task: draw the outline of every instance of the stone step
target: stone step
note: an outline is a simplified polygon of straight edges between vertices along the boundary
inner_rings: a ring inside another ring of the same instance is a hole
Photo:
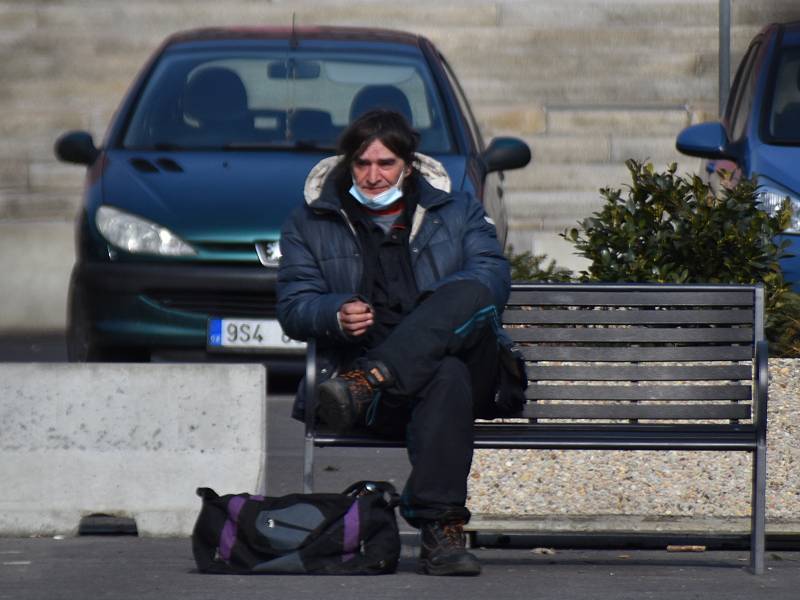
[[[584,106],[578,107],[565,106],[547,108],[547,134],[568,134],[603,133],[619,135],[636,135],[644,131],[652,135],[675,135],[691,123],[691,115],[685,107],[670,108],[620,107]]]
[[[533,136],[526,136],[522,138],[532,150],[533,160],[536,164],[545,164],[604,163],[609,161],[611,154],[611,138],[607,135],[601,135],[591,132],[584,135],[554,135],[544,134]]]
[[[536,164],[611,163],[619,163],[631,158],[650,161],[657,165],[663,165],[673,162],[681,162],[686,157],[675,150],[675,136],[629,137],[614,135],[600,135],[588,133],[584,135],[542,135],[521,137],[532,148],[533,160]]]
[[[33,191],[29,189],[0,189],[0,225],[5,221],[21,220],[72,221],[77,214],[81,203],[81,189],[78,187],[70,189]]]
[[[120,0],[84,0],[80,3],[48,4],[43,11],[41,3],[13,3],[0,13],[0,19],[7,29],[12,26],[68,28],[78,31],[107,30],[126,32],[131,21],[143,26],[144,30],[159,31],[180,29],[208,24],[291,25],[293,14],[298,25],[338,24],[391,27],[426,26],[435,25],[451,29],[468,26],[501,27],[508,29],[527,27],[550,29],[563,27],[604,29],[644,27],[677,28],[691,27],[701,22],[714,26],[718,21],[718,0],[638,0],[598,2],[594,0],[562,0],[558,3],[505,0],[490,2],[474,0],[434,4],[426,0],[407,0],[401,4],[340,0],[316,0],[312,3],[293,0],[273,0],[269,2],[201,0],[176,0],[166,3],[160,0],[139,0],[135,2]],[[756,4],[732,2],[732,22],[738,26],[760,26],[772,20],[784,20],[798,11],[796,0],[770,0]]]
[[[680,81],[667,78],[653,81],[643,81],[640,77],[620,75],[606,78],[579,78],[555,80],[530,76],[501,80],[488,75],[477,76],[458,76],[470,101],[479,104],[499,104],[506,102],[517,104],[525,100],[548,105],[635,105],[639,104],[650,105],[654,104],[673,105],[689,101],[710,104],[716,103],[718,94],[717,77],[694,78]]]
[[[624,195],[626,191],[625,187],[630,181],[630,175],[626,167],[622,164],[623,173],[615,168],[608,173],[617,173],[618,183],[603,182],[599,179],[594,182],[595,188],[588,190],[576,185],[565,189],[523,190],[509,189],[505,195],[510,228],[559,232],[575,226],[577,221],[590,216],[594,212],[600,209],[605,202],[605,198],[599,189],[605,187],[621,189]],[[586,165],[578,165],[574,171],[568,167],[553,165],[544,165],[541,169],[552,177],[565,172],[587,172]],[[678,173],[687,175],[697,173],[700,167],[700,159],[690,159],[679,165]],[[656,170],[663,170],[667,165],[654,164]],[[619,179],[623,174],[625,179]]]
[[[514,197],[515,193],[531,194],[537,192],[563,192],[567,194],[586,192],[598,194],[601,188],[624,189],[630,182],[630,174],[623,160],[612,163],[548,163],[541,161],[535,161],[523,169],[505,172],[507,197]],[[663,170],[672,162],[678,162],[678,172],[684,174],[699,173],[701,160],[689,157],[679,157],[679,160],[660,162],[654,159],[649,160],[657,170]],[[640,161],[644,161],[649,157],[642,157]],[[638,158],[636,155],[624,158]]]
[[[65,81],[72,81],[95,84],[122,81],[127,85],[141,68],[155,46],[144,48],[129,48],[124,51],[104,52],[97,54],[97,50],[91,47],[72,47],[68,57],[57,54],[58,43],[46,48],[40,46],[35,49],[12,53],[0,68],[0,73],[9,80],[41,81],[56,85]]]
[[[32,191],[63,190],[70,191],[81,190],[85,178],[86,170],[83,166],[59,162],[54,156],[51,160],[33,161],[28,164],[28,186]],[[80,191],[76,197],[80,198]]]
[[[586,50],[605,51],[616,50],[622,52],[628,50],[638,53],[652,54],[679,49],[683,51],[716,52],[718,40],[716,20],[696,22],[689,26],[679,29],[662,28],[647,22],[638,25],[623,27],[582,27],[566,20],[558,25],[539,27],[535,26],[490,28],[486,27],[464,27],[446,31],[432,23],[416,31],[430,38],[449,56],[459,54],[472,55],[473,61],[480,64],[491,61],[494,56],[506,61],[514,61],[526,56],[538,57],[545,60],[553,57],[589,59]],[[744,37],[752,31],[752,27],[738,27],[732,31],[732,35]]]
[[[674,135],[638,137],[612,136],[610,162],[622,162],[631,158],[641,161],[651,162],[658,168],[664,168],[674,161],[681,166],[693,166],[699,164],[695,159],[679,153],[675,147],[675,141],[678,131],[674,131]]]
[[[356,25],[398,28],[432,23],[448,27],[479,26],[496,26],[498,22],[498,9],[496,4],[475,0],[445,3],[433,3],[422,0],[412,0],[399,4],[376,3],[363,0],[351,2],[269,2],[201,0],[175,0],[168,2],[157,0],[139,0],[132,2],[121,0],[84,0],[80,3],[50,4],[43,11],[38,3],[26,3],[16,9],[13,16],[16,21],[35,18],[36,26],[81,31],[129,31],[128,24],[135,23],[142,31],[159,32],[213,25],[272,26],[291,26],[293,18],[298,26],[329,24]]]
[[[523,169],[506,172],[506,188],[509,192],[556,191],[570,191],[595,192],[602,187],[620,187],[629,180],[629,172],[623,163],[606,164],[590,163],[560,163],[548,164],[535,161]]]
[[[717,1],[713,0],[676,1],[670,2],[661,0],[654,2],[645,1],[611,2],[599,3],[588,0],[562,0],[558,3],[513,1],[503,2],[502,11],[502,22],[507,25],[546,25],[557,26],[565,22],[565,17],[569,16],[569,22],[583,26],[616,26],[633,25],[645,22],[660,23],[666,26],[689,25],[695,20],[707,19],[712,20],[716,18]]]
[[[603,206],[604,199],[598,191],[579,191],[573,190],[565,191],[551,191],[533,192],[529,191],[511,192],[506,195],[506,202],[510,228],[552,232],[557,233],[575,226],[578,220],[589,216]]]
[[[717,52],[689,52],[653,53],[638,56],[636,61],[631,60],[630,51],[587,49],[588,56],[561,57],[557,56],[541,57],[532,53],[520,56],[515,60],[494,59],[491,63],[480,64],[476,62],[462,63],[457,62],[457,56],[452,59],[457,77],[469,79],[478,75],[500,82],[514,80],[529,83],[536,79],[547,79],[551,85],[555,83],[562,84],[574,80],[590,80],[594,82],[616,81],[624,78],[646,81],[668,80],[677,83],[706,78],[717,73]]]
[[[14,100],[8,97],[3,106],[3,118],[0,122],[0,157],[12,155],[25,155],[32,151],[38,154],[42,151],[52,154],[52,145],[58,132],[73,129],[86,129],[91,125],[90,113],[83,111],[77,105],[73,108],[67,106],[37,108],[32,100],[26,107],[21,98]]]
[[[637,0],[597,2],[593,0],[562,0],[556,3],[548,2],[532,2],[525,0],[505,0],[502,4],[501,23],[508,26],[524,25],[557,26],[566,22],[583,25],[601,26],[635,26],[642,23],[649,23],[664,27],[690,26],[700,21],[718,22],[718,0]],[[755,2],[731,2],[732,22],[758,26],[776,20],[786,20],[790,15],[799,13],[796,0],[762,0]]]
[[[533,64],[540,76],[557,77],[571,77],[577,74],[586,74],[598,78],[650,69],[657,74],[699,75],[716,68],[718,56],[718,33],[716,21],[694,24],[684,29],[663,29],[647,24],[640,27],[614,28],[572,28],[567,24],[547,29],[525,27],[440,29],[432,26],[418,31],[434,41],[452,64],[457,74],[466,76],[475,71],[494,73],[496,69],[503,69],[502,76],[514,75]],[[732,29],[732,45],[736,62],[759,27],[737,26]]]

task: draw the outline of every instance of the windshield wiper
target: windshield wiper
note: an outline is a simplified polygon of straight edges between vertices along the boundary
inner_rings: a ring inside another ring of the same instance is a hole
[[[305,140],[301,139],[294,142],[294,148],[301,150],[328,150],[333,151],[336,147],[327,142],[319,142],[311,140]]]
[[[308,150],[333,151],[335,147],[329,143],[321,144],[313,141],[305,140],[267,143],[249,142],[232,142],[224,145],[224,150],[299,150],[303,151]]]
[[[175,151],[186,150],[187,148],[183,146],[169,142],[158,142],[153,145],[153,149],[159,151]]]

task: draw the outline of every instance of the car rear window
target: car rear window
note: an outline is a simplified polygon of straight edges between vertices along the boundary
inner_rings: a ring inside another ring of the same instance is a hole
[[[775,77],[769,116],[769,133],[771,140],[776,142],[800,144],[800,47],[791,47],[783,50],[779,58]]]
[[[452,151],[452,141],[435,88],[423,61],[407,57],[337,53],[238,51],[223,50],[218,52],[173,53],[163,56],[152,73],[132,112],[122,142],[122,147],[140,150],[196,150],[284,148],[333,150],[341,132],[356,117],[373,108],[391,108],[404,114],[421,135],[420,151],[426,153],[447,153]]]

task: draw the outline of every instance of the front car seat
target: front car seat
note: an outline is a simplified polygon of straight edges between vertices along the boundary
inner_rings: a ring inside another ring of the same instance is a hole
[[[410,104],[404,92],[395,86],[391,85],[368,85],[361,89],[355,96],[351,104],[350,117],[350,123],[370,110],[379,109],[386,109],[393,110],[403,115],[410,125],[414,124]]]
[[[210,67],[197,72],[188,82],[184,90],[183,107],[185,116],[191,121],[196,122],[199,130],[214,138],[222,137],[231,140],[244,136],[250,136],[254,132],[252,116],[249,111],[247,94],[244,84],[237,74],[230,69],[221,67]]]

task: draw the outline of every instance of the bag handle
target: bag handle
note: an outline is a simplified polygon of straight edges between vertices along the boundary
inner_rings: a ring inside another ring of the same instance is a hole
[[[342,494],[356,497],[372,493],[377,493],[384,496],[384,500],[391,509],[399,504],[400,497],[395,488],[391,483],[384,481],[371,481],[363,480],[352,484],[343,490]]]

